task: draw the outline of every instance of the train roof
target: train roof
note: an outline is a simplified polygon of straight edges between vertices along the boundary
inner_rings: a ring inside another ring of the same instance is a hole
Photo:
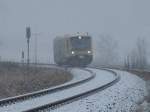
[[[56,36],[56,38],[68,38],[76,36],[89,36],[88,33],[77,33],[75,34],[66,34],[62,36]]]

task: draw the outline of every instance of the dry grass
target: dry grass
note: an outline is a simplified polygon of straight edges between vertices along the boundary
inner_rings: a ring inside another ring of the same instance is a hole
[[[38,69],[34,68],[33,67],[29,69],[29,72],[27,72],[27,68],[26,67],[22,67],[16,64],[10,63],[1,63],[0,66],[0,99],[4,98],[18,95],[39,90],[46,88],[47,88],[61,84],[72,79],[72,75],[71,75],[65,71],[56,69],[44,68],[39,68],[38,66]]]
[[[150,80],[150,72],[143,71],[139,71],[131,70],[133,71],[128,71],[138,76],[147,81],[148,80]]]

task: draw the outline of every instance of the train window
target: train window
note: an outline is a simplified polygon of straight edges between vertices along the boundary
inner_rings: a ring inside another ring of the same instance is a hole
[[[82,39],[80,39],[77,37],[72,37],[71,40],[72,49],[83,49],[90,48],[91,44],[91,40],[90,37],[82,37]]]

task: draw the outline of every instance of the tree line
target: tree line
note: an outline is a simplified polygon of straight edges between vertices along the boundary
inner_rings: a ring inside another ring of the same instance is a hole
[[[124,65],[126,69],[146,69],[148,64],[147,61],[147,46],[146,42],[144,38],[138,38],[138,40],[137,40],[135,48],[133,49],[132,50],[126,57],[124,61]]]
[[[148,65],[147,60],[147,47],[148,47],[145,39],[140,37],[136,40],[135,45],[135,47],[131,49],[129,53],[125,54],[124,59],[122,59],[122,62],[118,52],[118,43],[112,36],[105,34],[101,34],[94,44],[96,44],[94,50],[96,53],[95,59],[93,63],[94,66],[98,66],[113,67],[117,67],[119,66],[128,69],[143,69],[147,68]]]

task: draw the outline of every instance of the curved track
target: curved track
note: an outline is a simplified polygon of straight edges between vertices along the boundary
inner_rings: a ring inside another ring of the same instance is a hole
[[[55,106],[56,107],[66,103],[71,102],[78,99],[79,98],[85,97],[96,92],[104,89],[114,84],[119,80],[119,76],[114,72],[110,70],[102,70],[90,68],[86,68],[88,69],[74,69],[70,71],[73,73],[78,73],[86,75],[88,74],[89,77],[85,79],[75,82],[71,84],[65,85],[51,89],[45,90],[20,96],[2,100],[0,102],[1,106],[0,107],[0,111],[12,112],[19,111],[33,112],[34,111],[36,112],[45,109],[50,108]],[[108,80],[99,80],[102,78],[108,79],[106,78],[109,77]],[[100,72],[101,70],[101,74]]]
[[[13,97],[11,97],[0,100],[0,107],[1,107],[17,103],[18,102],[23,102],[23,101],[38,97],[51,93],[65,89],[72,87],[85,82],[92,79],[92,78],[96,76],[94,74],[90,74],[88,75],[86,76],[88,77],[77,76],[79,75],[75,76],[75,78],[73,80],[59,86],[53,87],[49,89],[45,89],[40,91],[38,91],[26,94]],[[71,69],[68,69],[69,72],[72,72]],[[71,74],[75,75],[72,73],[71,73]]]

